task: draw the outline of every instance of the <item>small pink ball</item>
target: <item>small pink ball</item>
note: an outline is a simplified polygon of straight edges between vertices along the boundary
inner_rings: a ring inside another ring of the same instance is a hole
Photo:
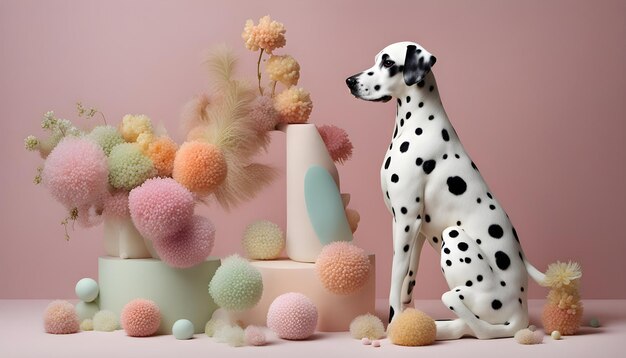
[[[314,333],[317,325],[318,315],[317,309],[314,303],[306,296],[300,293],[291,292],[279,296],[273,301],[268,310],[267,317],[267,326],[281,338],[291,340],[301,340],[306,339]]]
[[[128,336],[137,337],[144,337],[153,335],[159,329],[161,318],[160,310],[156,303],[150,300],[140,298],[131,301],[125,305],[121,313],[121,323],[122,327],[126,332]]]
[[[204,261],[210,254],[214,246],[215,234],[215,227],[209,219],[195,214],[188,225],[179,232],[170,237],[154,242],[154,247],[162,261],[173,267],[180,268],[186,268],[194,266]]]
[[[153,178],[147,180],[139,187],[132,190],[129,195],[129,207],[132,220],[139,232],[146,238],[156,242],[165,238],[173,236],[188,225],[193,214],[194,206],[194,199],[192,194],[183,186],[171,178]]]
[[[109,172],[106,155],[99,145],[92,141],[84,138],[66,137],[55,147],[47,158],[42,173],[42,180],[54,198],[68,208],[83,206],[98,201],[107,189]]]
[[[56,334],[69,334],[78,332],[80,328],[80,324],[78,316],[73,305],[67,301],[57,300],[50,303],[47,307],[44,313],[44,328],[47,333]]]
[[[249,326],[244,330],[245,340],[246,344],[252,346],[262,346],[267,343],[265,334],[262,329],[256,326]]]
[[[329,244],[323,247],[316,261],[316,270],[319,278],[323,286],[332,293],[344,295],[348,295],[358,291],[366,284],[369,278],[370,270],[370,263],[369,258],[364,250],[348,242],[339,241]]]

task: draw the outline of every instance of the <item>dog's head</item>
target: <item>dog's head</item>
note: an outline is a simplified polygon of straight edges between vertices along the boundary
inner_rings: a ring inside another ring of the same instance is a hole
[[[400,42],[389,45],[376,55],[374,66],[360,73],[346,79],[346,83],[355,97],[365,100],[387,102],[393,97],[397,97],[402,95],[407,86],[412,86],[421,82],[430,71],[431,67],[435,64],[436,58],[417,43],[409,42]]]

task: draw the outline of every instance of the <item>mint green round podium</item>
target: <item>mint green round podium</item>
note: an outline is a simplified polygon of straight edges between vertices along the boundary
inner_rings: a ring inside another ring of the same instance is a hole
[[[171,334],[173,323],[179,319],[189,319],[194,325],[195,333],[202,333],[207,322],[218,307],[208,293],[208,285],[215,272],[220,265],[220,259],[210,257],[204,262],[193,267],[185,269],[172,268],[158,259],[122,259],[118,257],[99,257],[99,285],[100,289],[99,300],[100,309],[111,311],[119,315],[125,305],[133,299],[140,298],[152,300],[159,306],[161,313],[161,324],[156,334]]]

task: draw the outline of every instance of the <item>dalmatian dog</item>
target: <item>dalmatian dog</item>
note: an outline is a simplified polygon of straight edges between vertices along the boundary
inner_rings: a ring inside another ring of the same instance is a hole
[[[428,242],[441,256],[441,268],[450,289],[442,295],[442,301],[458,318],[453,320],[437,321],[437,340],[444,340],[472,336],[483,339],[513,336],[519,330],[528,326],[527,288],[528,276],[541,283],[545,276],[528,262],[523,253],[516,231],[503,208],[489,189],[478,169],[464,149],[444,110],[432,69],[437,59],[417,43],[401,42],[388,46],[376,55],[374,66],[345,80],[351,92],[357,98],[369,101],[386,102],[395,97],[397,104],[396,117],[392,137],[381,168],[381,184],[385,202],[393,217],[393,260],[390,295],[390,322],[395,314],[411,304],[420,255],[424,243]]]

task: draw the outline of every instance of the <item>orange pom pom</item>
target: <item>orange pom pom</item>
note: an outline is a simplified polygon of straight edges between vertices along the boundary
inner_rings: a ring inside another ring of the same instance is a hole
[[[434,320],[424,313],[412,308],[407,308],[395,318],[388,328],[388,338],[393,344],[405,346],[422,346],[432,344],[436,338],[436,325]]]
[[[167,137],[160,137],[150,143],[145,153],[152,161],[154,166],[157,171],[157,175],[163,177],[168,177],[172,175],[173,167],[177,149],[177,145],[174,141]]]
[[[546,304],[543,311],[542,320],[545,332],[549,333],[554,331],[558,331],[563,335],[571,335],[576,334],[581,324],[583,311],[581,304],[579,303],[578,309],[562,309],[555,305],[551,304]]]
[[[208,194],[212,192],[225,180],[227,173],[227,164],[224,156],[217,146],[204,142],[194,141],[183,143],[177,153],[174,161],[173,174],[173,178],[192,192],[199,194]]]

